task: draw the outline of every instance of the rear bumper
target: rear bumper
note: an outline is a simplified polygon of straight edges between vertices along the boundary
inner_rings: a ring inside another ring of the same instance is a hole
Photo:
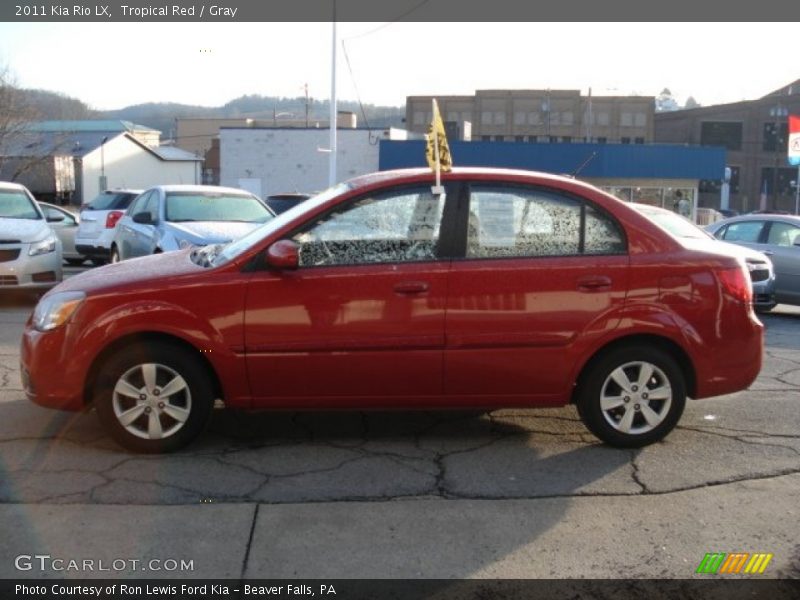
[[[764,327],[751,309],[746,314],[737,319],[726,320],[718,331],[719,335],[714,345],[697,365],[703,370],[698,370],[695,398],[704,398],[728,394],[743,390],[750,386],[758,376],[762,367],[764,348]]]
[[[76,249],[79,254],[91,258],[110,258],[110,249],[103,246],[92,245],[85,243],[76,243]]]

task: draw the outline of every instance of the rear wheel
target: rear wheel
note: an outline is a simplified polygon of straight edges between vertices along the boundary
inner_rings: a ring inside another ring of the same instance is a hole
[[[152,453],[170,452],[179,449],[194,440],[208,424],[213,407],[213,383],[197,357],[185,349],[171,344],[150,343],[137,345],[117,351],[103,366],[94,389],[94,401],[99,418],[110,435],[122,446],[135,452]]]
[[[645,346],[629,346],[611,350],[592,364],[579,385],[577,404],[580,415],[588,429],[602,441],[617,447],[640,447],[663,439],[677,424],[685,407],[686,389],[683,373],[675,360],[667,353],[659,349]]]

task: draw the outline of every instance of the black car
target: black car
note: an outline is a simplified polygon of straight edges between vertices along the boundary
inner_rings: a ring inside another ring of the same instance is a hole
[[[277,215],[284,212],[310,198],[310,194],[296,193],[288,193],[276,194],[268,196],[265,202]]]

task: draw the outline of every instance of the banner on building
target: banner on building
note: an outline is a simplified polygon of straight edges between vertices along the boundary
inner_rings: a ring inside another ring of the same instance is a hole
[[[795,166],[800,166],[800,115],[789,115],[788,156],[789,163]]]

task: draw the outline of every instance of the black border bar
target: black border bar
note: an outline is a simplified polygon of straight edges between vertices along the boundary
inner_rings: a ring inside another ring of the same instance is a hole
[[[660,2],[636,0],[492,0],[61,0],[4,0],[0,5],[0,21],[17,22],[327,22],[386,22],[395,21],[418,22],[621,22],[737,22],[752,21],[758,23],[800,21],[800,4],[795,0],[761,0],[757,2],[720,3],[691,0],[672,0]],[[688,43],[676,34],[675,43]],[[732,44],[747,42],[731,39]],[[655,44],[651,51],[661,52]],[[631,49],[636,52],[647,51],[641,48]]]
[[[586,580],[458,580],[434,579],[410,580],[377,579],[363,580],[344,579],[322,580],[313,579],[281,580],[200,580],[174,579],[138,580],[124,579],[0,580],[0,597],[4,600],[87,600],[92,599],[113,600],[245,600],[286,599],[385,600],[494,600],[551,600],[592,598],[622,600],[671,600],[687,598],[708,600],[796,600],[800,595],[800,579],[761,579],[715,576],[682,580],[614,579]]]

